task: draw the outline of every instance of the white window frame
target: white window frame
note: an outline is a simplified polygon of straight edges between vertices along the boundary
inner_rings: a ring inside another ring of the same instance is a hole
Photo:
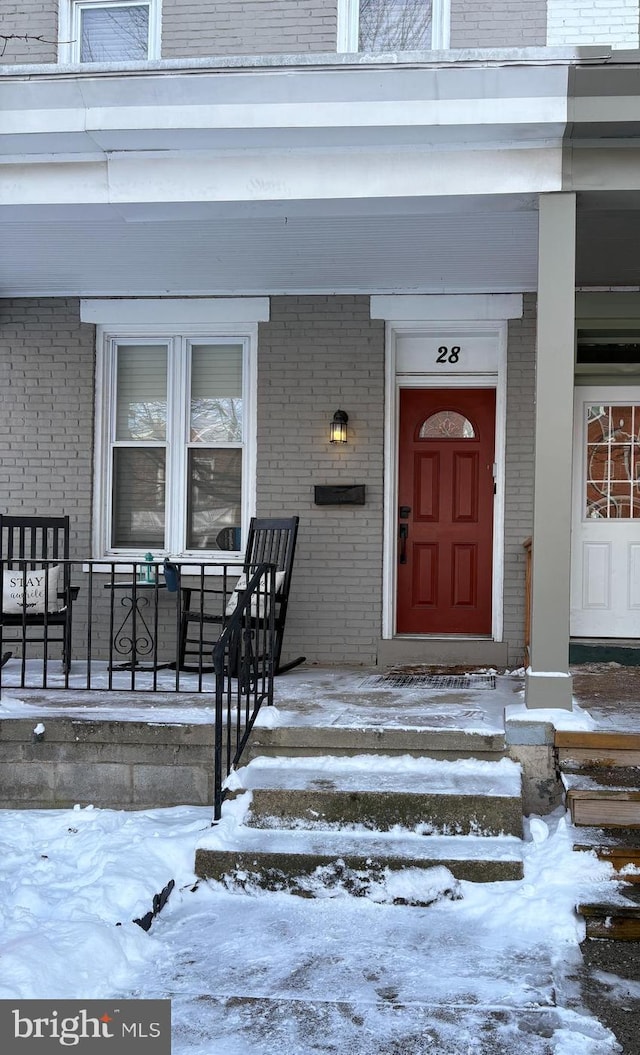
[[[190,357],[183,354],[193,343],[229,341],[243,345],[243,419],[242,538],[246,539],[250,517],[255,513],[256,489],[257,390],[257,347],[258,327],[256,323],[248,324],[167,327],[146,325],[97,325],[93,534],[93,553],[97,559],[108,557],[137,560],[145,557],[142,549],[115,549],[111,544],[113,417],[116,399],[115,350],[118,345],[129,343],[166,342],[169,350],[168,398],[177,411],[167,439],[167,492],[171,492],[172,500],[165,503],[165,548],[154,555],[201,560],[211,555],[220,556],[220,551],[192,550],[186,549],[187,515],[187,452],[190,446],[187,427]],[[225,551],[225,558],[234,559],[234,552]],[[92,321],[90,312],[85,314],[84,321]]]
[[[60,0],[58,23],[58,59],[59,63],[90,65],[92,63],[81,63],[80,55],[81,51],[80,16],[82,10],[90,8],[103,8],[133,6],[147,6],[149,10],[149,32],[148,53],[145,62],[161,58],[161,0]]]
[[[337,39],[337,53],[358,53],[359,33],[359,20],[360,0],[338,0]],[[431,49],[435,51],[440,50],[448,50],[450,46],[450,0],[432,0],[432,32]]]

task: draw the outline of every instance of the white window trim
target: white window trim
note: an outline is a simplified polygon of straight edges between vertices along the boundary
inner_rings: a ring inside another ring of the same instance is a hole
[[[337,27],[337,53],[358,53],[360,0],[338,0]],[[450,0],[432,0],[432,32],[431,49],[435,51],[440,50],[448,50],[450,46]]]
[[[246,538],[250,517],[255,514],[256,498],[257,428],[257,353],[258,323],[227,325],[158,326],[129,324],[116,327],[98,325],[96,335],[95,436],[92,551],[95,559],[141,560],[145,556],[142,550],[114,549],[110,544],[111,474],[111,417],[114,406],[113,350],[116,344],[145,339],[165,341],[171,349],[177,343],[229,338],[243,342],[244,450],[242,489],[242,539]],[[182,509],[180,503],[167,503],[165,514],[165,541],[169,546],[153,556],[160,558],[167,555],[183,560],[202,560],[213,555],[220,558],[220,551],[191,550],[172,546],[185,532],[186,508]],[[181,489],[185,493],[186,455],[186,439],[181,449],[167,454],[174,459],[172,467]],[[224,559],[231,562],[239,555],[225,551]],[[117,304],[150,302],[93,302],[107,304],[117,308]],[[81,310],[82,321],[88,321]],[[83,309],[91,315],[90,307]],[[82,302],[90,306],[92,302]]]
[[[167,330],[173,330],[197,327],[204,328],[268,321],[270,316],[270,302],[268,297],[226,298],[193,298],[82,299],[80,303],[80,317],[82,322],[112,327],[119,329],[134,326],[153,328],[163,327]]]
[[[132,6],[146,4],[149,8],[149,48],[147,61],[161,58],[161,0],[60,0],[58,15],[58,62],[62,64],[80,64],[79,12],[81,8],[93,7]],[[86,62],[82,65],[92,65]]]

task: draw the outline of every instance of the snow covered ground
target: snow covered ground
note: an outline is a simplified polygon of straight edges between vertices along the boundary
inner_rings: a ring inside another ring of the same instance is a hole
[[[315,900],[253,890],[233,892],[216,883],[197,882],[193,870],[195,847],[210,827],[208,808],[179,807],[134,813],[93,809],[0,812],[0,998],[171,998],[174,1055],[312,1055],[346,1051],[353,1055],[520,1055],[602,1055],[619,1050],[612,1035],[582,1008],[577,978],[583,929],[573,910],[577,898],[596,895],[610,870],[590,855],[574,853],[564,813],[528,821],[523,881],[491,884],[458,883],[443,869],[435,869],[430,881],[439,900],[426,909],[360,899],[318,886]],[[132,921],[150,910],[153,896],[172,878],[177,885],[147,933]],[[417,876],[407,875],[402,882],[417,883]]]
[[[211,810],[187,806],[139,812],[97,809],[0,811],[0,998],[171,998],[174,1055],[482,1055],[607,1055],[620,1050],[612,1034],[583,1008],[579,984],[583,927],[573,909],[579,899],[598,900],[609,880],[610,870],[591,855],[575,853],[564,813],[527,820],[523,881],[480,885],[456,881],[443,866],[425,873],[406,872],[383,879],[375,898],[363,899],[317,881],[310,898],[197,881],[193,871],[196,846],[207,841]],[[276,707],[263,710],[258,722],[270,726],[323,722],[351,728],[396,723],[406,728],[458,729],[489,734],[503,730],[505,707],[510,720],[531,720],[521,703],[521,678],[497,678],[497,690],[450,693],[363,688],[364,671],[332,672],[304,669],[276,681]],[[0,717],[27,718],[41,724],[54,715],[163,723],[211,721],[210,697],[140,696],[123,701],[102,693],[25,692],[4,685],[0,702]],[[176,887],[147,933],[132,921],[151,910],[153,897],[173,878]],[[571,714],[536,712],[536,719],[590,729],[595,723],[579,708]],[[416,892],[432,894],[435,902],[425,909],[393,903]]]

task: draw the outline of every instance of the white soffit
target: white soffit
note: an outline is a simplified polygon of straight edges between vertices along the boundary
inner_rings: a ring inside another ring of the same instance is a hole
[[[522,317],[523,303],[521,294],[486,294],[482,295],[385,295],[371,297],[370,318],[377,318],[392,322],[437,321],[446,320],[467,321],[487,321],[504,320]]]
[[[239,323],[252,323],[269,320],[269,298],[176,298],[150,299],[82,299],[80,306],[80,317],[82,322],[108,326],[145,325],[149,326],[164,325],[178,326],[183,325],[209,325]]]
[[[174,220],[126,222],[112,209],[80,207],[77,222],[65,207],[61,214],[36,211],[30,220],[21,214],[11,223],[11,211],[0,210],[0,243],[11,249],[0,256],[0,289],[4,296],[65,295],[88,297],[205,297],[261,297],[270,293],[412,293],[416,294],[510,292],[535,289],[537,278],[537,213],[528,200],[502,213],[493,200],[484,212],[476,199],[454,199],[442,215],[421,207],[421,202],[403,203],[396,213],[388,203],[371,203],[368,216],[359,207],[352,216],[345,202],[331,214],[327,206],[305,216],[300,208],[267,209],[267,213],[223,216],[218,209],[177,210]]]

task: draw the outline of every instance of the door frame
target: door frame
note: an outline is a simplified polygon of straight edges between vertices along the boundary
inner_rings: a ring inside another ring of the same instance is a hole
[[[384,497],[383,587],[382,639],[396,638],[396,596],[397,540],[399,393],[401,388],[494,388],[496,392],[496,419],[495,442],[496,484],[493,523],[492,616],[492,640],[500,642],[503,635],[505,476],[506,454],[506,399],[507,335],[508,325],[506,321],[453,321],[449,320],[440,322],[385,322],[385,470]],[[416,370],[412,364],[403,364],[398,353],[398,340],[405,336],[430,338],[445,346],[467,346],[471,351],[471,364],[464,368],[445,366],[443,370]],[[474,338],[485,347],[488,339],[494,346],[491,355],[473,354]],[[459,639],[461,635],[418,635],[432,638],[451,637]]]

